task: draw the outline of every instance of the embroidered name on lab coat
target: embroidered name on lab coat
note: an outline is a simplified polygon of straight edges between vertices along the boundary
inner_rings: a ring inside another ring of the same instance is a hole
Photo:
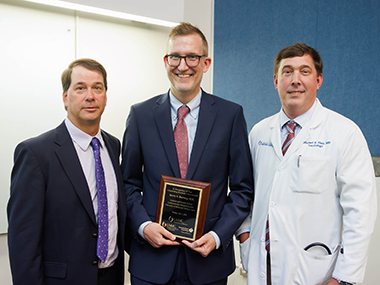
[[[323,141],[305,141],[304,144],[308,145],[310,147],[316,147],[323,148],[323,147],[328,145],[331,144],[331,141],[321,142]]]
[[[258,144],[260,146],[264,146],[273,147],[273,144],[269,142],[265,142],[259,141]]]

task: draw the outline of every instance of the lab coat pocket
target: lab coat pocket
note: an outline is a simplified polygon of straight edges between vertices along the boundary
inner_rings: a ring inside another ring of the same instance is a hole
[[[327,284],[332,277],[332,275],[339,252],[340,246],[337,246],[334,251],[331,255],[316,255],[306,251],[300,248],[299,257],[299,263],[295,280],[295,284],[304,285],[306,284],[321,285]]]
[[[292,191],[302,193],[320,194],[324,192],[328,187],[329,179],[329,167],[330,157],[325,156],[319,157],[310,157],[300,155],[295,157],[296,162],[293,162],[296,166],[292,172],[291,177],[290,186]]]
[[[250,249],[250,238],[247,239],[247,240],[242,243],[239,244],[240,248],[240,255],[243,268],[246,271],[248,271],[248,261]]]

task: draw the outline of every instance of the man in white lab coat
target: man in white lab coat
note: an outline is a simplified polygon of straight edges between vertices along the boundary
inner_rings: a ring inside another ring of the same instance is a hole
[[[243,265],[248,272],[248,284],[300,284],[304,285],[325,284],[352,284],[363,281],[370,239],[374,227],[377,209],[374,170],[367,144],[358,126],[350,120],[337,113],[323,107],[315,96],[323,81],[323,63],[317,51],[304,44],[295,44],[281,50],[275,59],[274,72],[274,85],[278,91],[282,106],[281,112],[263,120],[253,127],[249,137],[254,169],[255,199],[251,214],[236,233],[241,243],[241,253]]]

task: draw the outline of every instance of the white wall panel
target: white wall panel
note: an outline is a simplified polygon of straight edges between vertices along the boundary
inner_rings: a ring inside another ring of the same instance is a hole
[[[169,88],[170,84],[167,78],[163,60],[165,54],[166,40],[171,28],[161,28],[138,23],[130,24],[123,23],[122,21],[100,21],[92,17],[84,17],[80,15],[78,21],[78,45],[77,56],[94,58],[103,64],[107,70],[109,89],[107,93],[108,97],[108,101],[105,113],[103,115],[101,124],[102,128],[110,132],[121,139],[125,128],[125,122],[131,105],[149,98],[160,93],[166,92]]]
[[[74,23],[73,16],[68,14],[53,14],[48,12],[4,4],[0,4],[0,35],[1,39],[0,52],[0,96],[1,100],[0,127],[2,136],[0,152],[1,161],[0,166],[0,232],[3,233],[7,231],[6,206],[9,195],[9,186],[11,169],[13,164],[13,154],[16,144],[22,140],[39,134],[44,131],[54,127],[62,121],[65,115],[61,95],[60,74],[67,65],[74,57]]]
[[[2,161],[0,165],[0,233],[7,232],[6,206],[9,196],[10,176],[13,163],[13,154],[15,146],[21,141],[40,134],[57,126],[66,116],[62,101],[61,74],[70,62],[80,57],[94,58],[104,65],[108,73],[108,103],[101,124],[102,128],[122,139],[126,119],[131,105],[168,90],[169,86],[163,63],[167,36],[170,29],[127,21],[54,9],[40,5],[20,5],[20,1],[15,1],[16,5],[11,5],[9,1],[0,1],[0,35],[1,39],[0,52],[0,92],[2,107],[0,114],[0,127],[3,139],[1,143],[0,154]]]

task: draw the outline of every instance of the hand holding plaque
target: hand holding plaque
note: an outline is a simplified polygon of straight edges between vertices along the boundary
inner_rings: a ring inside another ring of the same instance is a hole
[[[209,194],[211,184],[197,181],[189,180],[162,175],[161,180],[160,189],[157,206],[156,217],[155,221],[175,235],[178,240],[185,240],[194,241],[202,236],[206,214]]]

